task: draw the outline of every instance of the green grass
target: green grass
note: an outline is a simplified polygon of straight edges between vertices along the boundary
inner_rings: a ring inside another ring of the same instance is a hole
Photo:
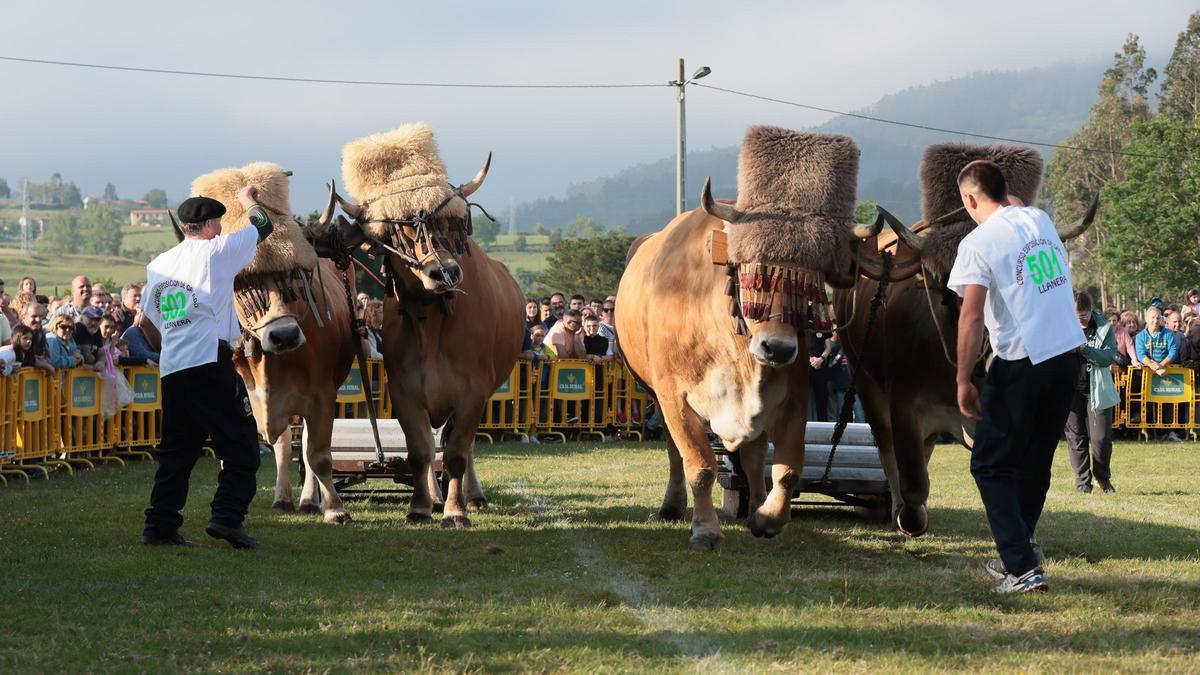
[[[70,280],[80,274],[94,278],[111,278],[119,285],[130,282],[145,282],[145,267],[149,260],[140,261],[108,256],[52,254],[36,250],[29,256],[24,255],[17,249],[0,247],[0,278],[6,279],[9,294],[15,293],[17,281],[24,275],[34,276],[38,283],[40,294],[54,294],[56,286],[60,296],[69,293]]]
[[[273,473],[267,461],[248,524],[265,546],[257,552],[236,551],[203,536],[201,529],[214,485],[216,462],[203,459],[194,477],[184,532],[199,543],[190,550],[145,549],[135,544],[154,466],[140,463],[0,490],[0,573],[6,592],[0,596],[0,671],[535,671],[797,672],[802,671],[1200,671],[1200,451],[1197,446],[1120,443],[1114,455],[1116,495],[1075,494],[1062,450],[1039,536],[1046,549],[1052,592],[1031,597],[994,597],[981,564],[993,552],[963,449],[939,446],[932,463],[931,534],[914,541],[832,509],[806,508],[779,538],[757,541],[739,523],[726,520],[726,548],[714,554],[689,551],[687,524],[659,524],[654,518],[666,473],[660,445],[493,446],[480,448],[478,467],[493,506],[462,531],[404,524],[405,500],[385,491],[349,499],[354,525],[325,526],[318,518],[269,512]]]
[[[525,233],[527,246],[549,246],[549,235],[538,235],[530,233]],[[518,235],[498,234],[496,240],[496,245],[509,246],[514,245]]]
[[[162,227],[147,227],[126,225],[121,228],[123,233],[122,248],[127,249],[141,248],[146,251],[157,253],[164,251],[175,245],[177,241],[169,225]]]
[[[505,264],[514,275],[518,269],[525,269],[534,272],[544,271],[547,267],[547,261],[550,253],[542,252],[534,252],[501,251],[497,252],[488,252],[488,256]]]

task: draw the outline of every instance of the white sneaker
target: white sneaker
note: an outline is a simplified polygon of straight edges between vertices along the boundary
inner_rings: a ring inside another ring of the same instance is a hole
[[[1036,568],[1019,577],[1006,574],[1003,580],[991,591],[998,594],[1021,593],[1036,591],[1045,592],[1050,589],[1045,580],[1041,568]]]
[[[985,564],[985,570],[996,579],[1002,580],[1007,576],[1007,572],[1001,558],[997,557],[988,560]],[[1035,541],[1031,541],[1033,549],[1038,561],[1039,566],[1045,563],[1045,556],[1039,543]]]

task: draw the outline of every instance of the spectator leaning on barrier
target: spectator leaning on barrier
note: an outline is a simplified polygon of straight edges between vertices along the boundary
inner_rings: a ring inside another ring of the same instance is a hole
[[[532,345],[531,350],[535,357],[544,359],[548,361],[556,359],[555,354],[545,342],[547,331],[543,326],[535,326],[530,332],[530,337]]]
[[[39,303],[34,301],[25,305],[22,310],[22,324],[29,328],[32,333],[30,352],[31,359],[22,365],[32,367],[37,367],[50,373],[54,373],[54,368],[49,362],[47,340],[43,327],[46,317],[46,309]]]
[[[83,309],[90,305],[92,286],[89,279],[85,276],[80,275],[74,278],[71,283],[72,295],[71,303],[64,306],[54,313],[66,313],[74,321],[78,322]]]
[[[586,353],[594,363],[598,364],[612,360],[613,354],[610,341],[599,332],[600,321],[597,316],[592,315],[583,318],[584,345]]]
[[[48,358],[51,366],[56,369],[68,369],[84,364],[84,358],[74,338],[75,325],[66,315],[57,315],[50,322],[50,333],[47,338]]]
[[[1116,332],[1119,352],[1128,359],[1130,367],[1136,369],[1141,367],[1141,362],[1137,359],[1134,338],[1140,330],[1140,325],[1136,312],[1126,310],[1120,314]]]
[[[128,365],[132,366],[143,365],[150,367],[157,367],[160,357],[159,353],[151,346],[141,328],[135,320],[135,324],[121,334],[121,340],[127,344],[128,353],[120,358],[121,365]],[[140,307],[137,315],[140,319]]]
[[[1111,481],[1111,462],[1113,433],[1113,409],[1120,401],[1109,367],[1114,364],[1121,365],[1113,326],[1094,310],[1092,300],[1086,292],[1076,292],[1076,316],[1088,342],[1079,353],[1083,357],[1065,428],[1070,460],[1076,476],[1076,490],[1083,493],[1092,493],[1092,478],[1105,493],[1117,492]]]
[[[0,348],[0,359],[3,363],[3,375],[9,375],[27,367],[32,367],[36,364],[32,353],[33,331],[27,326],[19,324],[13,328],[12,340],[11,344]]]
[[[1145,311],[1146,327],[1135,336],[1135,356],[1138,363],[1153,370],[1157,374],[1161,376],[1166,375],[1166,367],[1179,361],[1179,348],[1174,333],[1162,326],[1162,311],[1157,307],[1152,306]]]
[[[548,330],[546,340],[558,358],[586,358],[586,352],[583,341],[582,324],[582,314],[576,310],[567,310],[563,315],[561,320]]]
[[[93,306],[85,308],[80,314],[79,319],[75,326],[75,341],[83,355],[85,365],[94,365],[98,363],[103,339],[100,333],[100,323],[104,313],[102,309]]]

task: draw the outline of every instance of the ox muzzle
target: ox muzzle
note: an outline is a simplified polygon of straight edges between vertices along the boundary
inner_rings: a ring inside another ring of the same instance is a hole
[[[268,319],[252,331],[258,338],[264,352],[279,354],[297,349],[306,343],[306,338],[295,316],[285,315]]]

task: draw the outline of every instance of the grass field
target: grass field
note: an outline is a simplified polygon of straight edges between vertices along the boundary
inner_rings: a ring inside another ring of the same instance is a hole
[[[70,280],[81,273],[93,279],[100,278],[112,278],[119,285],[130,282],[144,282],[146,262],[107,256],[83,255],[51,255],[36,251],[26,257],[18,249],[0,248],[0,277],[7,282],[6,288],[10,295],[16,293],[18,280],[23,276],[33,276],[38,282],[40,294],[54,294],[57,286],[59,296],[69,293]]]
[[[1198,446],[1121,444],[1114,453],[1116,495],[1075,494],[1062,451],[1039,536],[1046,548],[1051,593],[997,598],[980,564],[993,552],[963,449],[940,446],[932,462],[931,534],[913,541],[834,509],[806,508],[780,537],[756,541],[739,522],[726,521],[727,546],[717,553],[690,552],[686,524],[660,524],[653,518],[666,474],[661,445],[501,445],[480,449],[478,466],[493,506],[466,531],[405,524],[405,500],[388,491],[349,498],[354,525],[326,526],[315,517],[270,512],[272,470],[266,461],[248,525],[265,546],[255,552],[235,551],[201,533],[217,470],[214,461],[203,460],[195,473],[184,532],[199,545],[187,550],[145,549],[135,543],[154,467],[146,462],[0,490],[0,569],[6,592],[0,596],[0,672],[109,671],[701,671],[708,672],[953,670],[1016,671],[1200,671],[1200,456]]]
[[[550,253],[538,252],[497,251],[495,252],[488,252],[488,256],[504,263],[509,269],[511,273],[515,275],[518,269],[524,269],[537,273],[545,270]]]

